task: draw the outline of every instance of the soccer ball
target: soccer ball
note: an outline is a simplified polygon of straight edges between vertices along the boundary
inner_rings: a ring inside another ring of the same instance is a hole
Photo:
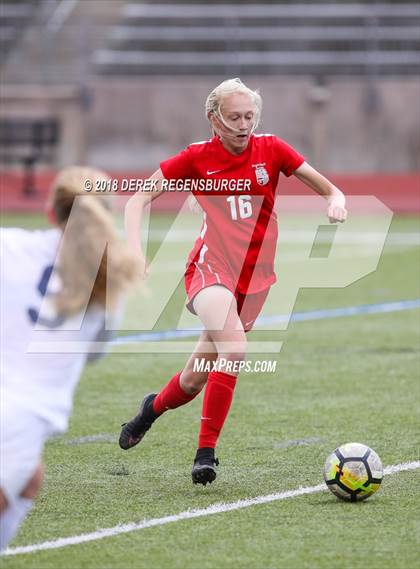
[[[345,500],[354,502],[363,500],[367,498],[379,489],[383,478],[383,469],[381,461],[376,452],[367,446],[359,443],[347,443],[334,450],[329,456],[326,461],[323,472],[325,481],[329,489],[339,498]]]

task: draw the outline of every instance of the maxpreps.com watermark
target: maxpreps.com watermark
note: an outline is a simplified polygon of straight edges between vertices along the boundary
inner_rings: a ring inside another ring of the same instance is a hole
[[[248,360],[240,361],[232,361],[224,358],[220,358],[216,361],[212,362],[207,360],[204,358],[195,358],[193,366],[193,371],[197,373],[221,372],[228,373],[275,373],[277,364],[277,360],[258,360],[252,361]]]

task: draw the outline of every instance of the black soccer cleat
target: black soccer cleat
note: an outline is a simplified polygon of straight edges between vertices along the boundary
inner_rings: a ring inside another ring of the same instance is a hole
[[[123,450],[127,450],[138,444],[143,438],[145,434],[151,427],[153,423],[159,415],[156,415],[153,410],[153,402],[157,395],[153,393],[145,396],[139,410],[138,414],[130,421],[121,425],[123,427],[120,434],[119,441],[119,445]]]
[[[214,448],[203,448],[197,450],[196,456],[194,460],[194,464],[192,470],[192,480],[194,484],[203,484],[204,486],[208,483],[211,484],[215,479],[217,475],[217,472],[215,467],[219,465],[219,460],[214,457]]]

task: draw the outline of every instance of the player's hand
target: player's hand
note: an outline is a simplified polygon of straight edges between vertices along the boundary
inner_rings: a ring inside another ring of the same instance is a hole
[[[343,223],[347,218],[347,211],[345,207],[345,201],[340,197],[335,198],[330,198],[328,206],[327,214],[330,223],[338,223],[336,222]]]

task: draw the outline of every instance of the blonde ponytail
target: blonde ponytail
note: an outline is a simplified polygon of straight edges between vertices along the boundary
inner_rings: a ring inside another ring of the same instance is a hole
[[[84,189],[86,180],[90,180],[95,188],[97,179],[109,179],[107,175],[98,170],[82,167],[71,167],[61,171],[53,182],[51,191],[50,206],[54,212],[58,224],[65,232],[60,245],[58,261],[58,271],[62,286],[55,299],[56,307],[60,314],[70,315],[78,312],[87,305],[94,304],[104,307],[106,303],[113,308],[122,292],[134,281],[137,271],[137,262],[134,256],[130,254],[127,247],[119,240],[110,207],[109,196],[93,193],[86,193]]]

